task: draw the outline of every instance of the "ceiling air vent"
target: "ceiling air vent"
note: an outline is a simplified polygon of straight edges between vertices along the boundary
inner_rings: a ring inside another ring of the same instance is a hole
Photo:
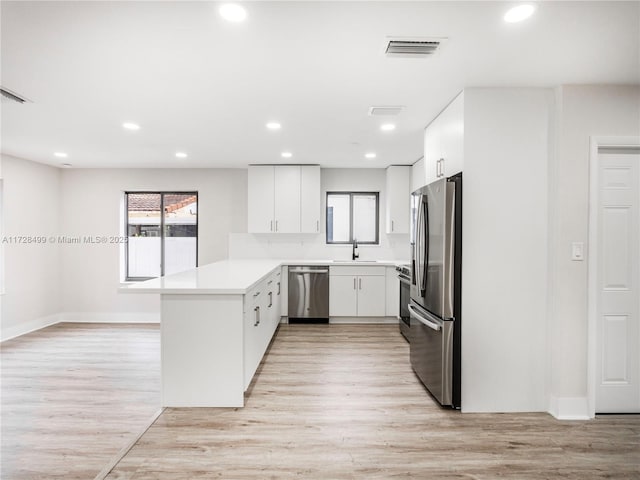
[[[23,104],[31,101],[26,98],[19,95],[3,87],[0,87],[0,93],[3,101],[10,101],[18,103]]]
[[[428,57],[436,53],[445,39],[443,38],[393,38],[387,40],[385,52],[386,56],[413,58],[423,58]]]
[[[404,106],[373,106],[369,108],[369,116],[394,116],[400,114],[404,108]]]

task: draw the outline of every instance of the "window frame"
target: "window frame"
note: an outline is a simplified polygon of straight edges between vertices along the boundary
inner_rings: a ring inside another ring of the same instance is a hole
[[[380,193],[372,191],[327,191],[325,199],[325,243],[328,245],[351,245],[354,243],[353,238],[353,222],[354,196],[375,196],[376,203],[375,226],[375,233],[376,231],[375,241],[362,241],[358,240],[358,245],[380,245],[380,208],[379,204],[380,200]],[[328,201],[330,195],[349,195],[349,241],[329,241],[328,236],[329,230]]]
[[[196,201],[198,208],[196,215],[196,251],[195,266],[198,267],[199,247],[199,218],[200,208],[198,191],[124,191],[124,232],[127,239],[124,250],[124,264],[125,272],[124,281],[129,282],[145,281],[151,279],[164,277],[165,235],[165,210],[164,212],[165,203],[164,199],[165,195],[191,195],[196,197]],[[160,277],[130,277],[129,274],[129,225],[128,194],[160,194],[160,238],[161,242],[160,259]]]

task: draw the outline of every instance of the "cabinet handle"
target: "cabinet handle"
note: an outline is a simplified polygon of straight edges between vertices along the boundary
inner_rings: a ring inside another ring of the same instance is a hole
[[[273,220],[271,220],[270,223],[270,231],[273,232]]]
[[[278,222],[276,219],[275,224],[275,230],[277,233],[278,229]]]
[[[316,231],[319,232],[319,220],[317,220],[317,224]]]
[[[358,279],[359,283],[359,290],[362,290],[362,279],[360,278]]]
[[[355,291],[356,289],[356,277],[354,277],[354,285],[353,287]]]
[[[260,321],[260,307],[258,306],[254,307],[255,317],[254,327],[259,325]]]
[[[281,293],[281,282],[277,282],[278,290],[277,295],[280,295]]]
[[[253,293],[253,298],[254,298],[260,295],[261,292],[258,291],[258,293],[257,291],[254,295]]]
[[[391,225],[392,229],[391,227],[392,233],[394,230],[394,222],[395,221],[391,220]]]
[[[274,282],[271,280],[270,280],[268,281],[268,285],[270,285]]]
[[[268,307],[271,308],[273,304],[273,293],[271,292],[269,292],[269,303]]]

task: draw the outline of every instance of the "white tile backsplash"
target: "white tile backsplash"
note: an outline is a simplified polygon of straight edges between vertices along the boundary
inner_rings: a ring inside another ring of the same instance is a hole
[[[324,235],[308,234],[263,234],[229,233],[229,259],[251,258],[308,259],[346,260],[351,259],[352,245],[326,245]],[[406,260],[410,259],[409,235],[395,235],[389,236],[381,234],[380,245],[359,245],[360,260]]]

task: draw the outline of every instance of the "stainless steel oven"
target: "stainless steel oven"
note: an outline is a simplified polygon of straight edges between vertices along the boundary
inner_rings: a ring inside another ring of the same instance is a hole
[[[399,305],[399,329],[407,341],[410,341],[410,313],[409,309],[411,281],[411,269],[407,266],[396,266],[396,270],[399,278],[399,296],[400,300]]]

